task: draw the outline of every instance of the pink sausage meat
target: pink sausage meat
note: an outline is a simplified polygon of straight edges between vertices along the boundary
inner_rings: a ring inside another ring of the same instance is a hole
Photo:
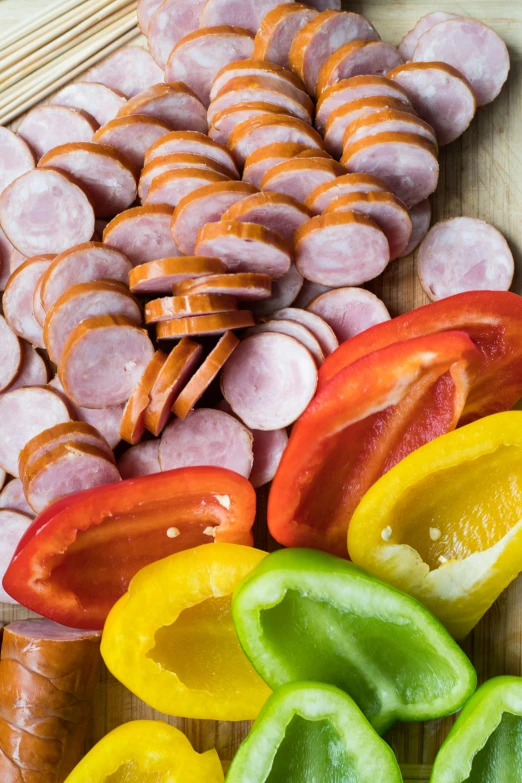
[[[7,128],[0,126],[0,193],[18,177],[34,168],[35,162],[33,153],[26,142],[19,136]]]
[[[7,323],[3,316],[0,315],[0,392],[4,390],[14,381],[20,370],[22,363],[22,347],[19,338]]]
[[[130,99],[147,88],[162,81],[164,77],[163,71],[154,61],[150,54],[143,48],[139,46],[127,46],[119,49],[89,70],[84,81],[101,83],[113,89],[118,90]]]
[[[441,11],[435,11],[424,16],[417,22],[413,29],[406,34],[397,48],[405,61],[412,60],[415,49],[421,36],[438,23],[452,19],[459,18],[457,14]]]
[[[345,341],[376,324],[390,319],[390,314],[382,301],[372,293],[364,289],[348,287],[350,288],[340,288],[325,292],[313,299],[308,305],[307,310],[321,317],[331,327],[340,343]]]
[[[159,4],[151,15],[148,30],[148,41],[152,55],[159,66],[164,69],[170,54],[175,45],[186,35],[196,30],[200,26],[199,19],[206,0],[165,0]]]
[[[38,159],[50,150],[60,145],[75,142],[90,142],[99,124],[91,117],[83,111],[67,107],[48,104],[36,108],[29,112],[19,125],[17,132],[27,143],[33,151]]]
[[[148,475],[160,472],[161,468],[159,462],[159,439],[155,439],[142,442],[131,447],[121,456],[118,462],[118,469],[123,480],[140,476]]]
[[[52,99],[50,103],[85,111],[93,117],[100,126],[115,118],[120,109],[126,102],[126,96],[118,90],[113,89],[101,83],[89,82],[75,82],[64,86]]]
[[[107,225],[103,235],[103,242],[121,251],[131,261],[134,266],[158,259],[181,255],[171,235],[170,227],[172,212],[172,208],[165,205],[152,204],[146,206],[132,208],[121,214]]]

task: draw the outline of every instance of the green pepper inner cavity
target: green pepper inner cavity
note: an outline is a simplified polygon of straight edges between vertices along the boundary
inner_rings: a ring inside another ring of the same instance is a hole
[[[470,776],[462,783],[516,783],[521,783],[522,779],[522,717],[504,712],[500,723],[488,739],[485,745],[474,757]]]

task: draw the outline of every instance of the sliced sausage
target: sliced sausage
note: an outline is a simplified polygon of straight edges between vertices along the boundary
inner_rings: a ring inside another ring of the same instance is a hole
[[[287,273],[279,279],[272,282],[272,291],[269,297],[257,300],[249,304],[253,312],[258,316],[262,317],[273,313],[280,308],[289,307],[295,300],[299,293],[303,284],[303,278],[292,263]]]
[[[35,159],[32,151],[24,139],[12,131],[4,127],[0,126],[0,193],[17,178],[35,167]]]
[[[34,512],[27,502],[23,490],[23,486],[20,479],[11,479],[0,493],[0,509],[9,509],[19,511],[31,519],[34,518]]]
[[[380,41],[355,40],[341,47],[331,55],[321,69],[318,79],[317,88],[317,94],[321,95],[325,90],[341,80],[360,75],[379,75],[384,76],[391,70],[404,62],[397,49],[390,44]]]
[[[190,466],[211,465],[228,469],[248,478],[253,467],[253,438],[248,429],[236,418],[222,411],[204,408],[200,408],[187,415],[185,419],[175,419],[166,428],[162,435],[159,450],[159,459],[162,470],[168,470]]]
[[[390,253],[388,241],[384,233],[373,219],[366,215],[353,212],[341,212],[313,218],[297,232],[295,238],[295,259],[298,270],[305,278],[320,284],[335,287],[342,286],[359,285],[373,279],[383,272],[390,260]]]
[[[453,67],[444,63],[410,62],[396,68],[389,73],[389,78],[402,85],[407,92],[418,115],[435,129],[438,143],[442,146],[458,138],[469,126],[476,112],[476,100],[471,86],[464,77]]]
[[[161,472],[159,461],[159,438],[154,440],[144,441],[133,446],[125,451],[118,461],[118,469],[123,480]]]
[[[125,317],[134,323],[140,324],[142,319],[141,309],[137,301],[124,284],[116,281],[101,280],[87,283],[81,283],[74,285],[61,295],[47,312],[44,327],[44,342],[52,362],[56,364],[60,362],[63,349],[69,335],[75,327],[85,319],[105,315]]]
[[[296,230],[308,220],[312,215],[305,206],[294,198],[282,193],[266,193],[261,192],[247,197],[237,202],[222,215],[222,221],[234,220],[242,222],[258,224],[277,233],[287,242],[291,245]]]
[[[410,113],[393,109],[386,109],[369,115],[360,117],[352,122],[346,129],[342,143],[343,149],[354,143],[369,136],[387,132],[400,133],[411,133],[427,139],[437,146],[436,135],[432,126]]]
[[[155,142],[171,132],[171,126],[162,120],[146,115],[133,114],[125,117],[118,117],[102,126],[94,135],[93,140],[97,143],[114,147],[124,154],[135,167],[139,168],[143,167],[146,152]]]
[[[372,293],[364,289],[352,287],[340,288],[325,292],[314,298],[308,305],[307,310],[314,314],[319,316],[331,327],[340,344],[345,341],[376,324],[390,320],[390,314],[382,301]]]
[[[30,505],[37,514],[61,497],[105,484],[121,481],[120,473],[113,461],[108,458],[105,452],[94,446],[69,442],[54,447],[34,463],[26,472],[24,482],[24,492]]]
[[[440,22],[450,19],[454,19],[459,18],[457,14],[441,11],[436,11],[428,14],[419,19],[414,28],[405,35],[397,48],[405,61],[412,60],[415,49],[420,37],[432,27]]]
[[[317,384],[317,367],[308,349],[293,337],[275,332],[254,335],[242,341],[224,368],[221,378],[222,393],[234,412],[248,427],[263,431],[281,429],[291,424],[299,418],[314,396]]]
[[[43,156],[38,164],[39,168],[48,168],[57,169],[71,175],[89,196],[92,201],[96,216],[101,217],[112,217],[130,206],[137,197],[137,171],[129,159],[117,148],[95,143],[75,143],[58,146]]]
[[[410,218],[412,222],[412,232],[408,244],[402,253],[400,257],[404,257],[410,254],[415,250],[427,233],[429,229],[431,220],[431,204],[427,198],[410,209]]]
[[[58,253],[74,245],[90,240],[94,232],[94,212],[92,203],[83,190],[65,173],[47,169],[36,169],[21,176],[5,189],[0,197],[0,224],[14,247],[28,258],[39,254]]]
[[[45,316],[46,314],[42,304],[41,295],[41,291],[44,275],[43,273],[39,279],[35,287],[33,297],[33,313],[36,320],[41,327],[43,327],[45,320]]]
[[[393,98],[378,96],[377,97],[361,98],[345,104],[333,110],[330,114],[326,123],[324,138],[327,148],[331,154],[339,158],[343,151],[343,139],[348,128],[358,119],[370,117],[385,110],[396,110],[414,116],[414,111],[411,105],[407,106],[401,101]],[[434,141],[434,133],[432,136]]]
[[[171,51],[183,37],[199,28],[199,18],[206,0],[163,0],[158,6],[150,17],[147,35],[150,51],[157,64],[164,70]]]
[[[8,392],[0,396],[0,466],[13,476],[19,476],[18,467],[18,460],[20,452],[31,439],[45,430],[56,425],[70,420],[69,411],[60,396],[47,387],[24,387]]]
[[[145,206],[137,207],[126,210],[111,221],[106,228],[103,235],[103,242],[121,251],[131,261],[134,266],[159,259],[181,255],[173,239],[170,230],[170,225],[173,209],[167,205],[161,204],[151,204]]]
[[[264,299],[270,296],[273,281],[269,275],[258,273],[227,273],[225,274],[213,274],[200,277],[196,279],[188,279],[175,285],[173,291],[175,295],[196,294],[202,293],[215,294],[230,294],[241,300],[253,300]]]
[[[223,219],[218,222],[205,224],[198,232],[195,250],[196,254],[219,257],[230,272],[260,272],[268,275],[275,279],[282,277],[289,270],[291,262],[291,247],[274,231],[258,224]]]
[[[264,175],[268,170],[279,163],[289,160],[310,149],[307,145],[291,142],[278,142],[256,149],[246,157],[243,173],[243,181],[248,182],[259,188]],[[316,149],[311,151],[319,157],[322,156],[329,157],[328,153]]]
[[[191,294],[178,296],[164,297],[149,301],[145,307],[145,323],[149,324],[182,317],[231,312],[237,310],[237,301],[233,296],[218,294]]]
[[[384,181],[372,175],[353,173],[351,174],[345,174],[331,181],[318,186],[305,200],[305,204],[313,215],[321,214],[329,205],[333,200],[345,195],[358,192],[360,193],[381,192],[388,191],[389,187]]]
[[[478,106],[482,106],[494,100],[500,92],[508,76],[510,65],[509,53],[505,43],[494,30],[481,22],[473,19],[458,18],[441,22],[435,25],[422,35],[417,44],[412,58],[414,62],[442,62],[452,66],[466,78],[474,92]]]
[[[216,76],[212,85],[210,96],[211,101],[214,101],[217,96],[232,79],[242,76],[269,76],[276,82],[286,89],[293,86],[293,94],[296,100],[306,100],[308,96],[304,85],[299,78],[291,72],[276,64],[271,62],[251,59],[233,62],[223,67]]]
[[[348,210],[367,215],[374,219],[377,224],[385,234],[389,244],[390,260],[394,260],[404,253],[412,233],[412,222],[407,207],[393,194],[385,192],[372,192],[370,193],[352,193],[338,198],[331,202],[324,212],[324,215],[342,212]]]
[[[206,133],[208,128],[205,107],[190,88],[180,82],[168,84],[162,83],[152,86],[130,99],[121,107],[118,113],[119,117],[131,115],[148,115],[164,121],[174,130],[191,130]]]
[[[42,327],[35,318],[33,301],[36,287],[41,277],[49,267],[54,257],[50,254],[27,259],[10,277],[3,296],[3,307],[5,318],[13,332],[39,348],[45,348]]]
[[[73,419],[76,421],[84,422],[94,427],[103,437],[113,450],[120,442],[120,424],[124,408],[124,404],[98,409],[90,409],[75,405],[66,395],[57,375],[47,384],[61,395],[67,406]]]
[[[400,133],[383,133],[365,138],[345,149],[342,161],[349,172],[368,173],[383,179],[388,185],[390,190],[410,208],[428,197],[437,187],[439,172],[436,147],[429,141],[417,135]]]
[[[329,9],[337,10],[341,10],[341,0],[310,0],[310,6],[319,11],[323,11]]]
[[[322,285],[305,280],[297,297],[294,303],[296,308],[307,308],[312,300],[322,293],[332,290],[331,287]]]
[[[173,404],[194,375],[202,353],[201,345],[183,337],[170,353],[157,378],[150,392],[148,405],[145,412],[145,426],[153,435],[158,436],[166,426],[170,417]],[[226,341],[232,344],[237,343],[237,339],[230,331]]]
[[[18,374],[11,384],[7,387],[6,391],[11,391],[24,386],[41,386],[47,383],[49,375],[47,366],[44,360],[36,350],[28,343],[24,341],[22,344],[22,362]]]
[[[76,142],[90,142],[99,126],[92,116],[83,111],[64,106],[49,104],[33,108],[24,118],[18,127],[17,132],[27,143],[38,159],[54,148],[61,145]]]
[[[237,125],[246,120],[260,115],[269,114],[287,114],[288,112],[283,107],[273,104],[264,102],[255,95],[255,100],[237,103],[214,114],[209,130],[209,136],[216,141],[223,144],[227,144],[231,133]]]
[[[254,325],[254,320],[251,312],[239,310],[234,312],[181,318],[161,322],[156,325],[156,339],[177,339],[184,336],[199,335],[219,335],[229,330],[242,329]]]
[[[167,172],[174,171],[181,169],[199,169],[216,173],[224,176],[228,178],[237,179],[237,175],[233,176],[230,170],[208,157],[201,155],[189,153],[179,153],[154,158],[143,168],[138,187],[138,193],[142,202],[146,200],[148,193],[154,179]]]
[[[104,408],[118,405],[128,400],[152,355],[154,349],[146,331],[140,328],[126,318],[119,316],[102,316],[85,320],[72,331],[67,340],[58,370],[60,380],[67,396],[77,405],[88,408]]]
[[[410,101],[407,93],[399,84],[384,76],[370,75],[358,75],[339,81],[323,91],[317,103],[316,111],[315,124],[318,130],[323,134],[328,118],[332,112],[345,104],[361,99],[378,97],[395,99],[405,105],[410,105]]]
[[[421,285],[430,299],[437,300],[466,291],[481,290],[509,290],[514,276],[514,259],[506,240],[498,230],[484,221],[466,217],[458,217],[437,223],[430,229],[420,245],[417,258],[417,268]]]
[[[21,372],[23,359],[22,348],[22,344],[17,335],[11,328],[6,321],[4,317],[0,314],[0,392],[8,388],[10,384],[14,382],[19,373]]]
[[[245,332],[246,337],[261,333],[272,332],[280,333],[289,335],[297,340],[308,349],[318,367],[321,365],[325,357],[318,341],[314,335],[307,327],[300,323],[289,319],[277,319],[258,324]]]
[[[254,75],[238,76],[228,81],[218,93],[209,106],[207,115],[209,124],[213,122],[215,116],[223,110],[244,102],[255,101],[273,104],[283,109],[289,114],[297,117],[307,123],[311,123],[314,110],[313,104],[309,97],[297,90],[292,83],[275,78],[270,74],[252,74]]]
[[[255,36],[253,59],[266,60],[278,64],[287,69],[291,68],[289,54],[293,39],[301,29],[317,15],[317,10],[297,2],[280,4],[265,15]]]
[[[294,159],[280,163],[267,171],[262,180],[260,188],[264,191],[271,191],[285,194],[304,204],[307,197],[320,185],[329,182],[346,173],[344,167],[336,161],[323,158],[309,158],[307,159]]]
[[[151,390],[167,360],[167,355],[161,351],[156,351],[147,365],[141,377],[132,392],[125,406],[120,426],[120,438],[133,446],[141,440],[145,432],[145,412],[150,400]]]
[[[11,258],[14,253],[18,253],[13,246],[5,234],[0,225],[0,291],[3,291],[11,273]],[[18,254],[21,258],[21,264],[26,258],[22,254]]]
[[[230,181],[205,186],[186,196],[181,200],[174,211],[171,227],[172,236],[181,253],[188,255],[193,255],[199,229],[206,224],[219,221],[223,214],[236,202],[257,192],[256,188],[246,183]]]
[[[154,204],[165,204],[174,209],[184,197],[203,187],[217,183],[230,182],[230,177],[226,174],[222,174],[202,168],[180,168],[173,171],[168,171],[155,177],[151,184],[145,199],[145,205]]]
[[[223,25],[214,27],[206,27],[202,21],[202,27],[179,40],[169,55],[165,70],[165,78],[167,82],[183,82],[193,91],[204,105],[208,107],[210,100],[210,90],[215,76],[223,66],[229,63],[250,58],[253,51],[254,39],[249,31],[238,26]]]
[[[230,171],[231,178],[238,178],[238,171],[234,161],[228,149],[214,141],[204,134],[194,131],[174,131],[161,138],[148,149],[145,163],[149,164],[155,158],[178,154],[195,154],[210,158]]]
[[[305,122],[294,117],[278,115],[262,115],[240,123],[230,135],[229,145],[235,160],[242,165],[250,154],[261,147],[278,142],[293,142],[311,148],[322,150],[324,146],[323,141],[319,134]]]
[[[274,8],[282,3],[282,0],[207,0],[201,13],[200,22],[201,27],[207,26],[212,27],[218,25],[237,25],[249,30],[252,34],[256,33],[265,15]]]
[[[332,329],[324,319],[317,315],[302,309],[289,307],[285,307],[272,314],[272,318],[276,320],[289,320],[294,321],[303,325],[314,335],[320,346],[324,356],[331,354],[338,346],[338,341]]]
[[[70,442],[95,446],[103,451],[110,460],[114,462],[113,453],[108,443],[96,429],[87,423],[70,421],[50,428],[41,433],[29,441],[20,453],[18,465],[20,474],[23,478],[27,470],[31,468],[34,463],[56,446]]]
[[[48,311],[55,302],[73,285],[84,283],[89,283],[99,280],[115,280],[123,283],[127,282],[132,265],[126,256],[118,250],[100,242],[87,242],[72,247],[56,256],[43,276],[41,290],[41,298],[44,310]]]
[[[138,0],[138,7],[137,11],[138,15],[138,25],[142,33],[147,37],[151,17],[164,0]]]
[[[304,83],[311,95],[315,95],[320,71],[331,55],[344,45],[356,40],[379,41],[380,37],[371,23],[364,17],[355,13],[326,10],[316,16],[296,34],[291,45],[289,56],[292,69]]]
[[[229,331],[223,335],[196,372],[192,376],[175,397],[172,407],[172,412],[181,419],[185,419],[190,412],[219,373],[240,342],[233,332]],[[176,347],[179,348],[186,338]]]
[[[132,292],[138,294],[154,294],[171,293],[173,286],[185,280],[191,280],[204,276],[222,273],[226,271],[225,265],[221,260],[214,258],[186,257],[166,258],[136,266],[129,272],[129,286]]]
[[[0,528],[2,531],[2,543],[0,549],[0,576],[3,577],[8,567],[21,539],[32,522],[33,517],[14,509],[8,508],[0,508]],[[0,585],[0,601],[3,603],[14,604],[18,603]]]
[[[18,250],[14,249],[13,250],[10,257],[9,264],[11,274],[23,263],[28,260],[26,256],[21,253]],[[1,231],[0,237],[3,233]],[[7,238],[4,239],[8,242]],[[12,247],[12,245],[8,244]]]
[[[101,83],[89,82],[75,82],[65,86],[51,99],[51,103],[56,105],[65,106],[84,111],[91,115],[99,125],[103,125],[113,119],[127,100],[124,94]]]
[[[164,77],[163,71],[154,61],[151,55],[143,48],[139,46],[126,46],[117,50],[88,71],[84,81],[101,83],[113,89],[118,90],[130,99],[149,87],[162,81]]]

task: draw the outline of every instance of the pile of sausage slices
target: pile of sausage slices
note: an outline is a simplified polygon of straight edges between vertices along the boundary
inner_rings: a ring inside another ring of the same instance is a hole
[[[0,290],[4,289],[0,336],[0,478],[12,477],[0,496],[0,507],[13,509],[14,539],[34,515],[59,496],[107,482],[187,465],[216,464],[238,471],[259,487],[272,479],[287,441],[286,428],[296,421],[315,394],[319,364],[345,339],[390,317],[382,301],[361,286],[380,275],[393,260],[409,254],[420,244],[418,266],[422,285],[433,300],[471,288],[510,288],[514,260],[502,235],[487,223],[462,216],[430,228],[430,197],[438,184],[438,148],[457,139],[471,123],[477,108],[496,98],[509,72],[509,56],[503,40],[482,22],[439,11],[423,17],[397,48],[381,40],[374,26],[361,15],[341,11],[337,0],[314,0],[307,4],[267,0],[139,0],[139,23],[151,50],[132,45],[119,50],[23,118],[15,132],[0,127]],[[219,374],[223,399],[213,407],[200,401]]]

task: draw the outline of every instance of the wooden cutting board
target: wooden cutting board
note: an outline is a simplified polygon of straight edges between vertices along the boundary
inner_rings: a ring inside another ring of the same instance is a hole
[[[517,267],[513,291],[522,292],[522,0],[504,0],[500,3],[489,0],[472,0],[464,3],[449,3],[442,7],[453,12],[478,18],[490,25],[504,38],[510,50],[512,67],[508,82],[497,101],[479,111],[471,126],[460,139],[441,151],[440,160],[441,170],[439,187],[432,199],[434,221],[462,215],[484,219],[495,225],[506,237],[514,253]],[[166,718],[148,707],[132,695],[104,670],[96,693],[93,714],[88,734],[88,748],[120,723],[139,718],[164,718],[184,731],[199,752],[215,747],[223,760],[230,760],[248,730],[248,724]],[[522,582],[520,577],[501,597],[463,645],[477,669],[480,681],[502,674],[522,675]],[[411,781],[428,780],[430,767],[451,723],[451,719],[426,723],[396,726],[387,738],[397,754],[406,778]],[[426,0],[356,0],[345,7],[368,17],[385,40],[396,44],[421,16],[440,7]],[[392,315],[398,315],[427,302],[416,276],[414,255],[392,263],[382,277],[370,287],[384,300]],[[47,0],[0,0],[0,31],[47,6]],[[257,524],[257,546],[271,548],[265,527],[266,489],[259,492],[259,518]],[[0,618],[6,622],[29,616],[27,610],[0,605]]]

